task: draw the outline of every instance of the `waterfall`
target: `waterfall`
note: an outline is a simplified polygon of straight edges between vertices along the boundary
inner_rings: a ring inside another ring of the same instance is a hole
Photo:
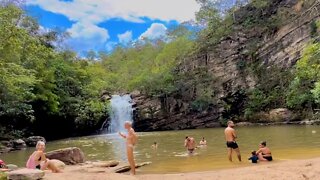
[[[125,131],[124,126],[125,121],[129,121],[131,122],[133,121],[133,117],[132,100],[129,94],[127,94],[122,96],[118,95],[113,95],[110,101],[111,105],[110,119],[111,121],[107,132],[110,133],[115,133],[121,131],[121,132]]]

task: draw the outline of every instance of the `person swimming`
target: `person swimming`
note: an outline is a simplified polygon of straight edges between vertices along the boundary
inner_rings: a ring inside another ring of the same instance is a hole
[[[36,145],[36,151],[33,152],[30,156],[26,164],[26,167],[30,169],[37,169],[41,170],[50,169],[53,173],[57,173],[61,172],[61,170],[57,168],[55,164],[45,156],[44,149],[45,151],[45,143],[42,141],[38,141]]]
[[[207,142],[203,136],[202,139],[199,143],[200,146],[206,146],[207,144]]]
[[[259,158],[259,161],[271,161],[273,160],[272,155],[270,150],[266,145],[266,141],[262,141],[259,145],[259,150],[256,152]]]
[[[151,146],[152,150],[153,148],[154,150],[158,148],[158,146],[157,142],[154,142]]]
[[[193,153],[196,148],[196,143],[193,137],[189,137],[187,135],[185,141],[184,146],[186,147],[189,154],[193,154]]]
[[[253,164],[254,163],[258,163],[258,159],[259,159],[256,153],[256,151],[253,151],[251,152],[252,156],[247,160],[251,160]]]

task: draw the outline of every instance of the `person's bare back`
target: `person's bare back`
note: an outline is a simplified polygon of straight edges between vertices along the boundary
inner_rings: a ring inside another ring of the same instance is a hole
[[[229,127],[228,126],[225,130],[225,138],[227,142],[231,142],[235,141],[236,137],[235,130],[233,128]]]

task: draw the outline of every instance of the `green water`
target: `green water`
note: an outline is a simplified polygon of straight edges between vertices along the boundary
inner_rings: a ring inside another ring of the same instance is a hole
[[[137,162],[152,161],[151,165],[141,168],[139,173],[164,173],[198,171],[203,171],[221,168],[229,168],[253,165],[247,159],[251,151],[257,149],[258,145],[261,140],[266,140],[276,162],[292,159],[300,159],[305,158],[320,157],[320,126],[274,126],[272,127],[237,127],[238,141],[243,159],[243,163],[238,163],[234,155],[234,163],[229,163],[226,157],[226,151],[223,128],[204,129],[177,131],[155,132],[138,133],[139,137],[138,145],[135,149],[135,157]],[[111,160],[113,159],[125,161],[126,157],[124,148],[126,143],[116,134],[111,135],[106,135],[72,138],[47,143],[47,151],[62,148],[75,146],[81,148],[86,155],[87,160]],[[206,137],[208,145],[206,148],[200,148],[196,150],[196,155],[192,156],[186,156],[186,151],[183,146],[185,135],[192,136],[199,142],[201,137]],[[30,148],[23,151],[19,151],[6,154],[0,155],[2,159],[9,163],[17,164],[23,166],[28,157],[34,149]],[[158,142],[158,149],[154,150],[150,147],[154,141]]]

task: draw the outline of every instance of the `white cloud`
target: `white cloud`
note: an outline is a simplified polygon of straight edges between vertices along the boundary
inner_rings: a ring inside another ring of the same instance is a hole
[[[195,15],[194,13],[199,10],[199,4],[197,4],[195,0],[76,0],[70,1],[48,0],[27,0],[27,4],[32,5],[38,5],[42,8],[48,11],[55,13],[63,14],[71,20],[76,21],[80,21],[86,18],[88,21],[97,23],[105,21],[112,18],[118,18],[129,21],[134,22],[143,22],[143,18],[157,19],[165,21],[175,20],[180,22],[189,20],[194,19]]]
[[[145,32],[140,35],[139,39],[145,39],[143,38],[151,39],[155,39],[165,36],[166,34],[167,29],[166,26],[160,23],[153,23]]]
[[[71,33],[72,41],[83,45],[83,48],[94,46],[105,46],[109,37],[108,30],[98,26],[101,23],[114,18],[120,19],[131,22],[143,23],[147,17],[152,20],[170,21],[173,20],[181,22],[195,19],[195,12],[199,10],[199,6],[195,0],[74,0],[70,1],[54,0],[27,0],[27,5],[36,5],[47,11],[58,14],[62,14],[75,24],[67,30]],[[154,24],[142,35],[149,38],[155,38],[163,35],[166,29],[164,25]],[[132,33],[130,31],[118,36],[120,42],[125,42],[132,39]]]
[[[125,33],[121,34],[119,34],[117,35],[120,43],[125,44],[130,43],[128,42],[132,41],[132,31],[126,31]]]
[[[89,22],[84,22],[80,21],[72,25],[72,27],[67,30],[67,31],[71,33],[71,37],[74,38],[79,38],[88,40],[95,39],[102,43],[108,40],[109,38],[108,30],[99,27]]]

